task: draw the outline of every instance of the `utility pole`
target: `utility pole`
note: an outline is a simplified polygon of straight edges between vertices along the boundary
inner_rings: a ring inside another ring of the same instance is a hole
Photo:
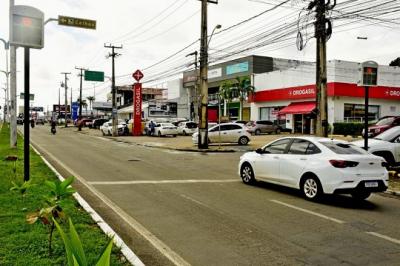
[[[72,74],[69,72],[63,72],[60,74],[63,74],[65,79],[64,85],[65,93],[65,105],[64,109],[65,113],[64,112],[65,116],[65,127],[68,127],[67,118],[68,107],[68,103],[67,99],[68,87],[67,85],[68,75]]]
[[[10,106],[9,110],[10,114],[10,148],[17,148],[17,127],[16,108],[17,100],[16,95],[17,91],[16,62],[16,56],[17,58],[16,51],[17,47],[11,44],[9,48],[10,50],[10,74],[11,72],[10,79]],[[10,30],[13,24],[12,17],[12,12],[14,5],[14,0],[10,0],[9,11],[9,20]],[[29,95],[26,96],[29,97]]]
[[[197,116],[199,112],[198,109],[200,105],[198,104],[199,100],[198,85],[197,87],[198,81],[198,51],[195,51],[191,53],[186,55],[186,57],[191,56],[195,56],[194,64],[195,68],[194,72],[196,77],[194,87],[194,96],[193,98],[193,94],[191,98],[188,99],[191,99],[193,101],[194,98],[196,104],[196,108],[193,109],[197,109],[196,113],[193,118],[192,116],[191,109],[191,104],[189,101],[189,112],[190,120],[196,120],[197,120],[198,116]],[[196,122],[198,121],[194,121]]]
[[[122,45],[118,46],[117,46],[110,44],[104,44],[105,49],[106,48],[111,48],[113,53],[109,53],[108,58],[111,57],[112,59],[112,122],[113,130],[112,134],[114,137],[118,136],[117,127],[117,114],[116,97],[115,78],[115,57],[121,55],[117,53],[115,53],[115,49],[122,49]]]
[[[81,68],[75,67],[75,69],[80,70],[80,74],[77,75],[80,77],[80,85],[79,102],[79,111],[78,120],[82,118],[82,85],[83,71],[88,70],[84,68]],[[78,127],[78,131],[81,131],[81,127]]]
[[[60,87],[59,86],[58,101],[58,119],[60,119],[61,114],[60,99],[60,92],[61,88],[60,88],[62,85],[62,83]]]
[[[330,20],[326,18],[325,13],[329,10],[333,9],[336,4],[336,0],[333,0],[334,4],[330,5],[330,0],[326,5],[326,0],[314,0],[308,5],[308,10],[311,10],[315,7],[316,14],[315,35],[317,41],[316,58],[316,102],[317,114],[314,133],[315,131],[316,136],[327,137],[328,135],[328,108],[327,85],[326,46],[327,37],[328,39],[332,32],[332,26]],[[326,28],[327,24],[329,28]]]
[[[72,95],[72,88],[70,88],[70,112],[71,120],[73,123],[72,118],[72,98],[73,100]]]

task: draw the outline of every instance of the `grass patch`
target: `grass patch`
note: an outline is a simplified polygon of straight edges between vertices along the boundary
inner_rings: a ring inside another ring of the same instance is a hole
[[[36,211],[45,206],[43,197],[48,194],[48,188],[44,185],[44,181],[58,179],[35,152],[30,151],[31,179],[34,186],[30,187],[23,198],[19,193],[10,191],[13,182],[23,182],[23,140],[19,136],[17,149],[9,149],[9,127],[5,124],[0,131],[0,253],[0,265],[66,265],[67,261],[63,242],[58,232],[54,232],[53,241],[53,251],[50,257],[48,253],[48,242],[49,232],[47,227],[40,223],[31,225],[26,222],[26,215]],[[71,218],[82,241],[89,264],[93,266],[109,239],[101,230],[91,218],[78,204],[74,199],[70,198],[62,202],[62,206],[68,218]],[[111,265],[129,265],[122,256],[118,248],[114,247],[112,252]],[[14,155],[18,157],[16,164],[16,172],[14,173],[14,162],[5,160],[8,155]],[[62,227],[67,228],[67,222],[63,222]]]

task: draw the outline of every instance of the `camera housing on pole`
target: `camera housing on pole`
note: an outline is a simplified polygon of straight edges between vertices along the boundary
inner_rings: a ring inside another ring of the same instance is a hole
[[[359,69],[360,74],[360,78],[358,82],[358,86],[363,86],[365,89],[365,96],[364,119],[364,148],[367,152],[368,148],[368,121],[369,117],[368,113],[369,105],[369,87],[373,86],[377,86],[378,74],[378,65],[376,62],[372,61],[367,61],[362,63],[361,62]]]
[[[29,6],[17,5],[12,8],[12,22],[10,25],[10,44],[15,46],[31,48],[40,49],[44,48],[44,13],[36,8]]]

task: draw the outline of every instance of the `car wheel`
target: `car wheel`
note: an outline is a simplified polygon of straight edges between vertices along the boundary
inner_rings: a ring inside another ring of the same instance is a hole
[[[280,134],[281,132],[281,131],[278,127],[275,132],[276,134]]]
[[[261,133],[260,129],[256,129],[258,130],[255,130],[255,135],[260,135]]]
[[[365,191],[356,191],[352,193],[351,194],[351,195],[354,199],[359,200],[364,200],[368,198],[371,194],[371,192]]]
[[[252,168],[249,163],[245,163],[241,166],[240,175],[241,176],[243,183],[244,183],[249,185],[254,183],[255,181],[254,173]]]
[[[247,137],[243,136],[239,138],[238,144],[241,145],[247,145],[249,141],[249,139]]]
[[[310,175],[303,178],[301,184],[301,191],[304,197],[308,200],[316,200],[320,198],[323,194],[323,190],[321,185],[319,181],[315,176]]]
[[[161,137],[162,136],[160,131],[158,131],[158,137]]]
[[[186,136],[187,135],[186,131],[183,131],[183,135]]]

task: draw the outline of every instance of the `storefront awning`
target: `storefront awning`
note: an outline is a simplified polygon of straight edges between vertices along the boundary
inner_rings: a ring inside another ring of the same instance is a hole
[[[315,102],[293,102],[295,103],[291,103],[286,107],[285,107],[278,112],[279,115],[288,114],[307,114],[309,113],[316,108],[316,106]]]

